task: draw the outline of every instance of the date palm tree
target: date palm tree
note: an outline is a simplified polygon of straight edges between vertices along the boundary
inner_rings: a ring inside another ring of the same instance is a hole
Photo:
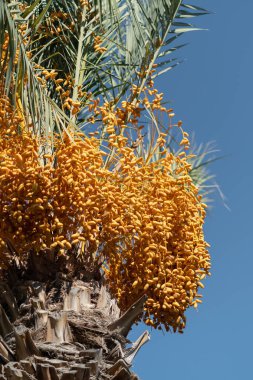
[[[128,342],[127,335],[133,323],[141,319],[154,328],[183,332],[185,324],[184,312],[188,306],[196,306],[201,302],[198,290],[210,266],[202,229],[205,211],[197,184],[204,180],[200,171],[193,179],[186,151],[174,152],[179,147],[188,149],[188,134],[182,131],[180,122],[175,126],[173,110],[166,108],[153,83],[155,78],[179,63],[173,55],[182,45],[175,45],[177,39],[185,32],[197,29],[187,22],[192,17],[208,13],[204,9],[186,4],[181,0],[118,0],[56,0],[14,1],[2,0],[0,6],[0,277],[0,379],[78,380],[99,379],[138,379],[130,370],[134,357],[143,344],[150,339],[146,330],[135,343]],[[163,123],[165,115],[169,122]]]

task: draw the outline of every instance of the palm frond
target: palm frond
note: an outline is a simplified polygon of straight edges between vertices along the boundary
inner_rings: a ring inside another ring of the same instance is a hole
[[[138,97],[139,92],[132,93],[129,91],[135,83],[140,90],[145,89],[146,83],[156,76],[162,74],[178,64],[177,59],[169,56],[185,45],[173,45],[183,33],[196,29],[193,25],[186,22],[188,18],[207,14],[207,10],[187,4],[182,0],[159,0],[155,1],[143,0],[97,0],[89,2],[84,8],[78,0],[69,2],[65,0],[28,0],[26,9],[22,12],[6,1],[1,3],[1,27],[0,42],[4,40],[5,30],[10,35],[9,44],[10,52],[5,82],[7,87],[13,74],[17,78],[15,90],[7,89],[19,98],[30,117],[36,133],[40,135],[43,133],[50,134],[52,140],[54,131],[59,132],[71,123],[78,124],[78,119],[62,109],[55,95],[55,85],[41,86],[37,79],[36,64],[49,70],[55,70],[64,77],[71,77],[75,84],[70,98],[81,101],[83,120],[87,119],[88,111],[86,103],[88,93],[114,103],[121,101],[126,97],[132,101]],[[27,26],[25,36],[30,41],[25,45],[18,30],[23,23]],[[93,46],[96,37],[102,38],[98,49]],[[13,62],[18,51],[18,63]],[[156,123],[156,119],[152,114],[148,116]],[[82,100],[79,93],[80,88],[83,93]],[[154,63],[158,64],[154,74]],[[157,131],[161,128],[157,125]]]
[[[215,144],[212,142],[205,144],[199,144],[194,143],[194,138],[192,138],[193,142],[190,149],[190,153],[192,157],[189,161],[192,166],[190,173],[192,179],[199,190],[199,194],[201,194],[203,202],[209,205],[212,201],[211,194],[217,190],[224,201],[224,197],[220,188],[218,184],[216,183],[214,174],[210,172],[210,165],[221,158],[218,154],[218,150],[215,148]]]
[[[20,21],[15,20],[11,15],[13,8],[9,6],[6,2],[0,2],[0,56],[1,54],[1,49],[7,40],[7,48],[6,59],[0,63],[0,77],[5,88],[4,91],[12,100],[13,106],[17,107],[17,103],[19,103],[19,107],[26,118],[27,124],[33,125],[35,135],[40,136],[47,136],[49,141],[53,141],[53,135],[56,131],[59,133],[69,125],[70,121],[67,116],[48,95],[47,89],[40,84],[36,75],[36,69],[27,51],[27,47],[19,31]]]
[[[141,0],[114,1],[110,0],[96,0],[82,11],[78,0],[69,2],[65,0],[40,1],[41,12],[30,24],[30,30],[33,34],[37,31],[39,26],[50,27],[50,17],[53,12],[68,14],[67,20],[59,18],[56,26],[51,25],[56,31],[58,27],[61,32],[49,36],[43,33],[43,28],[39,29],[40,39],[33,42],[33,49],[37,49],[36,61],[52,68],[61,68],[64,72],[68,71],[77,79],[76,70],[80,71],[78,83],[83,86],[84,91],[91,92],[96,96],[101,96],[106,100],[112,100],[116,102],[124,96],[134,83],[142,89],[148,80],[176,66],[180,62],[167,57],[185,45],[183,44],[172,46],[178,37],[189,31],[198,30],[192,25],[184,20],[209,13],[202,8],[186,4],[181,0],[161,0],[157,1]],[[104,52],[94,50],[94,36],[101,36]],[[38,0],[30,6],[30,10],[23,13],[24,18],[36,13]],[[153,66],[156,62],[156,73],[153,74]],[[76,65],[76,57],[79,57],[79,64]],[[42,42],[46,45],[41,50]],[[41,6],[44,2],[45,8]]]
[[[108,8],[108,0],[102,0],[98,2],[101,15],[101,27],[108,32],[104,37],[105,41],[105,45],[108,49],[102,58],[103,66],[98,72],[94,66],[94,72],[89,81],[87,81],[89,89],[98,94],[101,94],[100,83],[96,81],[98,77],[102,78],[103,82],[108,89],[103,89],[103,93],[109,92],[112,99],[122,98],[133,83],[142,89],[150,78],[158,75],[161,71],[165,72],[178,64],[172,60],[167,58],[168,55],[176,51],[184,45],[181,45],[169,48],[165,47],[174,43],[174,41],[184,33],[193,30],[198,30],[194,26],[181,20],[187,17],[193,17],[209,13],[201,8],[185,4],[180,0],[161,0],[157,1],[139,0],[132,0],[116,2],[112,2]],[[157,72],[153,75],[153,65],[157,63]]]

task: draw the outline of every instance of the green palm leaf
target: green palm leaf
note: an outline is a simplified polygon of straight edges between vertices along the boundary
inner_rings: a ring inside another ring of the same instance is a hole
[[[29,11],[25,11],[21,16],[25,18],[30,17],[32,21],[30,25],[32,35],[36,32],[41,24],[50,24],[50,12],[55,11],[68,14],[68,21],[71,20],[75,25],[74,29],[70,31],[68,23],[64,20],[59,19],[59,26],[63,32],[64,39],[47,37],[40,30],[40,39],[33,42],[32,48],[37,50],[36,61],[52,68],[61,67],[64,72],[69,71],[75,79],[79,78],[78,83],[83,85],[83,90],[92,92],[96,96],[100,95],[105,99],[115,101],[125,95],[133,83],[143,88],[152,73],[153,63],[158,63],[158,72],[163,65],[169,68],[176,66],[166,56],[179,49],[182,45],[164,49],[184,33],[193,30],[198,30],[192,25],[181,20],[209,13],[202,8],[186,4],[181,0],[161,0],[157,1],[139,0],[116,1],[108,0],[95,0],[89,9],[85,7],[83,16],[81,16],[79,1],[54,1],[40,2],[41,13],[34,19],[30,16],[37,13],[38,1],[34,2],[30,7]],[[93,38],[94,34],[102,37],[103,41],[102,46],[108,49],[102,54],[93,49]],[[42,50],[41,38],[45,44]],[[45,3],[44,9],[41,3]],[[78,66],[76,58],[78,56]]]
[[[9,6],[6,2],[0,2],[0,55],[7,32],[9,37],[8,46],[8,59],[1,61],[0,68],[0,76],[3,80],[5,92],[12,100],[15,107],[17,99],[20,100],[28,123],[32,124],[34,128],[34,134],[41,136],[48,136],[47,140],[52,142],[53,149],[53,135],[56,131],[59,133],[69,125],[70,121],[67,116],[50,97],[46,88],[43,88],[39,82],[36,75],[36,70],[33,62],[27,53],[27,47],[21,37],[18,27],[20,22],[12,18],[13,8]],[[14,82],[10,79],[15,78]],[[15,82],[15,88],[13,85]]]
[[[64,76],[69,75],[75,82],[73,100],[77,99],[78,88],[82,88],[84,95],[81,100],[83,105],[83,119],[85,119],[86,105],[86,94],[90,92],[96,97],[116,103],[126,97],[133,101],[139,94],[132,95],[129,91],[134,83],[142,90],[149,80],[168,71],[179,63],[175,57],[169,57],[185,44],[174,46],[175,41],[185,32],[197,29],[192,25],[188,23],[184,19],[206,14],[204,9],[186,4],[181,0],[159,0],[155,1],[143,0],[96,0],[87,7],[82,8],[79,1],[55,0],[27,1],[28,6],[22,13],[15,2],[1,2],[0,37],[3,44],[5,30],[10,34],[8,67],[5,79],[7,88],[12,73],[18,78],[15,90],[32,120],[36,134],[45,133],[53,135],[55,131],[59,132],[71,123],[75,124],[76,120],[61,110],[55,93],[55,86],[49,85],[44,89],[37,80],[36,63],[50,70],[54,69]],[[30,42],[25,46],[18,30],[23,23],[28,24],[25,36]],[[101,36],[103,52],[94,50],[94,36]],[[17,40],[20,47],[18,63],[14,65],[14,61],[17,50]],[[51,17],[54,13],[63,15],[53,22]],[[153,73],[153,64],[157,63],[157,71]],[[26,53],[31,52],[31,57]]]

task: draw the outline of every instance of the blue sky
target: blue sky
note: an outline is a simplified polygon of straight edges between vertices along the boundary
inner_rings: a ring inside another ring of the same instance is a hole
[[[135,359],[134,369],[142,380],[168,379],[179,380],[236,380],[253,378],[252,344],[253,340],[252,318],[253,310],[253,286],[252,217],[253,213],[252,200],[253,177],[252,173],[253,113],[253,37],[252,24],[253,0],[230,1],[220,0],[196,0],[195,4],[211,10],[215,14],[196,19],[195,24],[207,28],[207,31],[188,33],[185,39],[191,44],[177,53],[180,58],[187,58],[184,63],[165,75],[158,84],[159,88],[172,103],[178,119],[182,119],[186,131],[195,132],[198,143],[214,141],[223,158],[212,165],[211,169],[216,175],[216,179],[226,197],[230,211],[225,208],[218,194],[214,194],[214,206],[207,219],[205,227],[206,239],[211,243],[212,269],[212,276],[205,281],[204,300],[198,311],[189,311],[187,326],[184,335],[167,334],[151,331],[151,342],[145,345]],[[132,338],[137,337],[146,327],[141,325],[132,331]]]

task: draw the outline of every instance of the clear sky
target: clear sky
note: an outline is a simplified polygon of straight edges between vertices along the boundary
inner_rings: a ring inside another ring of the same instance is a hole
[[[252,250],[253,224],[252,190],[253,186],[252,160],[253,126],[253,32],[252,24],[253,0],[196,0],[192,3],[211,10],[214,14],[193,20],[195,24],[210,29],[206,31],[189,33],[183,38],[191,44],[177,53],[180,58],[187,58],[184,63],[163,76],[158,87],[172,103],[178,119],[183,120],[186,131],[195,132],[198,142],[215,141],[220,154],[227,156],[213,164],[211,168],[226,198],[231,211],[227,210],[216,193],[214,207],[210,212],[205,225],[206,240],[211,243],[212,269],[212,276],[205,281],[204,297],[203,302],[198,311],[189,311],[185,334],[168,334],[164,335],[160,332],[151,331],[151,341],[142,348],[134,361],[134,369],[142,380],[215,380],[247,380],[253,378],[253,330],[252,326],[253,302],[253,254]],[[140,325],[132,332],[132,337],[137,337],[147,327]]]

